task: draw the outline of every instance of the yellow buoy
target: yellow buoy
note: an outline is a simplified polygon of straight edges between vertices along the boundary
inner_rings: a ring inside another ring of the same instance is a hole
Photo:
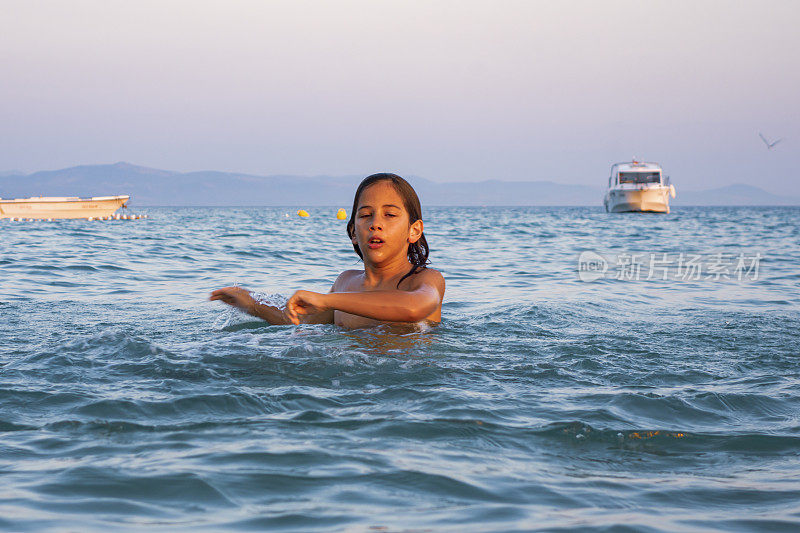
[[[343,209],[339,209],[336,215],[337,219],[342,220],[346,219],[347,217],[346,211]]]
[[[308,217],[310,216],[308,212],[304,210],[300,209],[297,213],[298,216],[303,217]]]

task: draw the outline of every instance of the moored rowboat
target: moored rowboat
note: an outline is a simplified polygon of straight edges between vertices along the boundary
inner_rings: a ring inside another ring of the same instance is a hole
[[[106,196],[86,198],[72,197],[34,197],[23,199],[0,199],[0,218],[68,219],[87,218],[96,218],[110,216],[118,209],[125,206],[130,197],[129,195],[121,195],[117,196]]]

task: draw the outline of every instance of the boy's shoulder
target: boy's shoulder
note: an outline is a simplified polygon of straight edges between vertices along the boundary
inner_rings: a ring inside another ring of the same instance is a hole
[[[342,280],[346,280],[351,278],[357,275],[364,274],[364,270],[352,269],[350,270],[346,270],[339,274],[337,281]]]
[[[430,268],[426,267],[420,271],[417,275],[420,276],[424,276],[424,279],[444,283],[444,278],[441,272],[437,270]]]
[[[443,293],[445,288],[445,281],[443,275],[437,270],[426,267],[408,278],[413,289],[418,288],[422,285],[433,285],[438,289],[440,293]]]
[[[341,287],[346,286],[347,283],[354,278],[359,275],[363,275],[364,270],[351,269],[353,270],[346,270],[340,273],[333,285],[332,290],[341,289]]]
[[[423,276],[429,278],[444,279],[442,273],[437,270],[429,267],[425,267],[417,271],[416,276]]]

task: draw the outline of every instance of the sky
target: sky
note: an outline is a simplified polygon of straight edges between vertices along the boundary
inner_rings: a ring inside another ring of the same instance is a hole
[[[215,170],[260,174],[357,175],[388,171],[440,181],[535,180],[603,186],[612,163],[636,158],[659,162],[678,189],[697,190],[744,182],[776,193],[800,196],[800,31],[800,2],[674,1],[665,2],[617,1],[285,1],[64,1],[0,0],[0,170],[33,171],[121,161],[176,171]],[[772,140],[785,139],[770,151],[758,137],[759,131]]]

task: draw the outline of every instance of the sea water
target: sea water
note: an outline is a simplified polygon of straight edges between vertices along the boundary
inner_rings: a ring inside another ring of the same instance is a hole
[[[607,214],[599,208],[428,208],[424,216],[432,266],[444,274],[447,284],[442,325],[399,333],[378,328],[348,332],[332,325],[271,326],[207,299],[213,289],[237,283],[277,302],[298,288],[326,292],[339,272],[360,267],[335,208],[311,208],[309,219],[296,217],[296,208],[149,208],[147,221],[0,222],[0,530],[45,530],[522,531],[537,529],[684,531],[797,530],[800,526],[800,208],[675,208],[671,214]]]

